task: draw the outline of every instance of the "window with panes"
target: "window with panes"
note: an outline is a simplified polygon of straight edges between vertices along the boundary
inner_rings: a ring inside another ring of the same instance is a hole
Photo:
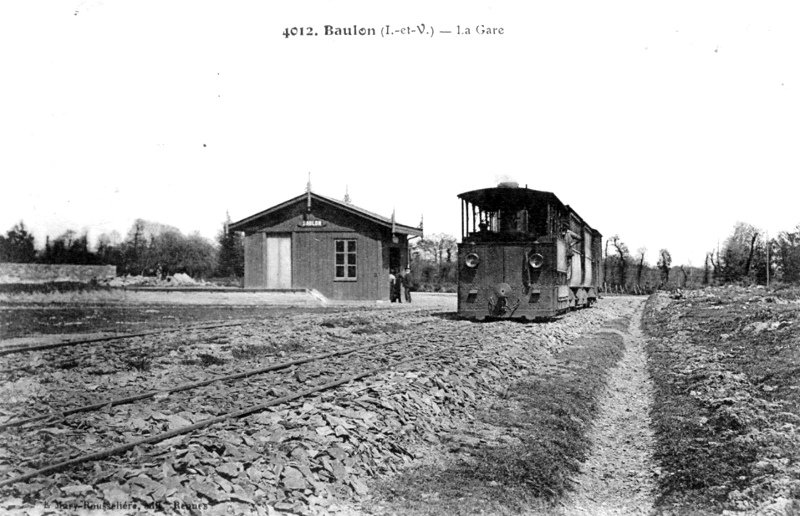
[[[357,278],[357,267],[356,263],[357,248],[357,244],[356,240],[335,240],[335,279],[342,281],[355,281]]]

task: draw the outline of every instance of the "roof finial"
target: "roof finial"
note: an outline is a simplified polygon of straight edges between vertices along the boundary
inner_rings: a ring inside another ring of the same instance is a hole
[[[349,195],[349,189],[347,184],[346,186],[346,192],[343,200],[346,204],[350,204],[352,203],[351,199]]]
[[[311,186],[311,174],[312,173],[308,172],[307,193],[307,212],[310,213],[311,211],[311,193],[312,189]]]
[[[392,235],[394,235],[396,231],[395,214],[395,209],[393,206],[393,210],[391,218],[392,228]]]
[[[423,230],[423,228],[424,214],[421,214],[420,222],[419,227],[420,230]]]

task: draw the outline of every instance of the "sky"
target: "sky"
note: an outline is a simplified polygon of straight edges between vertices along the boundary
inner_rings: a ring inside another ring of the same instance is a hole
[[[227,216],[239,220],[303,193],[310,173],[313,192],[341,199],[347,191],[355,205],[415,227],[423,216],[426,234],[461,235],[459,193],[509,180],[555,194],[606,237],[618,234],[632,252],[646,247],[648,261],[655,265],[659,248],[669,249],[674,263],[702,266],[706,254],[729,235],[739,220],[773,234],[800,225],[798,177],[800,170],[800,39],[791,2],[685,1],[473,1],[244,0],[232,2],[193,0],[1,0],[0,38],[0,233],[22,220],[41,245],[69,229],[88,232],[91,241],[114,230],[124,237],[137,217],[214,238]],[[375,36],[325,36],[325,26],[375,28]],[[283,37],[293,27],[318,35]]]

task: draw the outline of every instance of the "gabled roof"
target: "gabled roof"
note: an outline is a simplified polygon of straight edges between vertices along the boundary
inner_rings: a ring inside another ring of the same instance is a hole
[[[356,206],[311,192],[310,194],[312,205],[316,202],[327,204],[390,229],[394,229],[395,233],[422,237],[423,233],[422,229],[400,224],[395,221],[393,225],[392,218],[387,218]],[[299,202],[307,203],[308,193],[303,194],[260,212],[233,223],[229,224],[229,229],[236,231],[243,231],[261,219]]]

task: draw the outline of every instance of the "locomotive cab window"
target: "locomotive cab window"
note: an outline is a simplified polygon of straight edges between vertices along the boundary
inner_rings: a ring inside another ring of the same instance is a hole
[[[357,244],[356,240],[335,240],[335,281],[357,281],[357,264],[356,260],[357,252]]]

